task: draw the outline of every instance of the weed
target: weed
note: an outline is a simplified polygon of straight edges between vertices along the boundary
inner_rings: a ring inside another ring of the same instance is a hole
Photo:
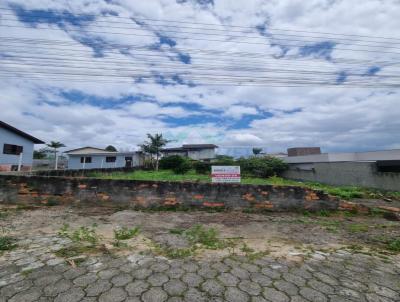
[[[130,229],[125,227],[122,227],[122,228],[114,230],[114,236],[116,240],[125,240],[130,239],[138,235],[140,231],[140,229],[139,227],[135,227]]]
[[[387,212],[383,210],[378,208],[373,208],[371,209],[370,209],[369,213],[371,216],[380,217],[384,215]]]
[[[26,277],[32,273],[33,271],[33,269],[26,269],[25,271],[24,269],[21,273],[22,275]]]
[[[96,247],[92,246],[75,245],[71,245],[73,246],[66,247],[59,250],[55,252],[55,255],[59,257],[66,258],[70,258],[78,256],[84,254],[95,254],[101,251],[100,250],[100,249]]]
[[[65,223],[63,225],[58,232],[58,235],[62,237],[69,237],[69,225]]]
[[[1,236],[0,239],[0,251],[2,251],[11,250],[17,246],[15,243],[15,239],[11,237],[5,236]]]
[[[213,228],[206,229],[203,225],[201,225],[197,224],[192,227],[184,232],[184,236],[186,237],[191,244],[198,244],[202,245],[207,248],[212,249],[219,249],[224,247],[224,242],[218,238],[218,231]]]
[[[71,232],[68,224],[64,224],[60,229],[58,233],[61,237],[66,237],[76,242],[83,242],[81,241],[87,242],[93,245],[97,243],[100,237],[96,234],[95,229],[96,225],[94,224],[91,228],[83,226],[72,232]]]
[[[394,239],[390,241],[387,244],[387,248],[392,251],[396,252],[400,252],[400,239]]]
[[[325,210],[321,210],[317,212],[317,214],[318,216],[327,217],[331,216],[331,213],[329,211]]]
[[[163,255],[169,258],[176,259],[180,258],[184,258],[189,257],[195,254],[195,249],[191,248],[181,248],[177,249],[173,248],[164,248],[162,252]]]
[[[73,232],[70,238],[74,241],[85,241],[90,243],[93,244],[97,243],[98,239],[98,237],[95,231],[94,227],[90,228],[82,226],[81,227]]]
[[[115,240],[112,244],[114,247],[119,248],[127,248],[128,246],[128,244],[124,242],[117,239],[118,240]]]
[[[50,207],[59,205],[60,203],[57,199],[53,198],[49,198],[45,204],[45,205]]]
[[[8,217],[9,215],[9,213],[7,212],[0,212],[0,219],[4,219]]]
[[[170,229],[169,232],[171,234],[179,235],[183,235],[185,231],[185,229],[181,228],[172,228],[174,229]]]

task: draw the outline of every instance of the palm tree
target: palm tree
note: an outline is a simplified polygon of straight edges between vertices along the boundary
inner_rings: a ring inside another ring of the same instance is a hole
[[[155,135],[147,134],[149,141],[146,141],[141,145],[140,146],[143,152],[150,154],[151,158],[154,154],[156,158],[155,165],[155,170],[158,171],[159,164],[159,160],[161,149],[170,141],[164,138],[163,138],[162,134],[160,134],[156,133]]]
[[[55,161],[55,170],[57,170],[57,151],[58,153],[57,149],[64,147],[66,147],[63,143],[55,141],[52,141],[48,144],[46,144],[48,147],[53,149]]]
[[[253,148],[252,151],[255,156],[256,156],[262,152],[264,150],[261,148]]]

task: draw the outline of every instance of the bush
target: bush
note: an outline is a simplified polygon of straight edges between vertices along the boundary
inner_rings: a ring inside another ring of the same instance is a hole
[[[184,174],[188,172],[192,169],[192,163],[189,159],[185,158],[182,157],[183,161],[178,165],[176,166],[172,169],[175,174]]]
[[[211,171],[211,164],[209,163],[198,161],[196,161],[193,165],[196,172],[196,173],[201,174],[209,174]]]
[[[160,159],[159,164],[160,169],[173,169],[181,165],[185,160],[185,158],[181,156],[177,155],[174,155],[170,156],[164,157]]]
[[[241,172],[245,175],[257,177],[267,178],[273,176],[279,175],[289,167],[285,162],[280,159],[273,157],[266,157],[262,158],[258,157],[251,157],[249,158],[241,158],[236,162],[241,168]]]

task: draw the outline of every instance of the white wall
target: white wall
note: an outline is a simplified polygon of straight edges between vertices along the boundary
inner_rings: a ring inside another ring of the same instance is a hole
[[[400,149],[395,150],[389,150],[368,152],[346,153],[326,153],[314,155],[286,157],[282,159],[288,163],[307,163],[330,162],[336,162],[367,161],[390,160],[400,160]]]
[[[91,169],[110,168],[121,168],[125,167],[126,162],[125,161],[125,157],[132,157],[132,167],[140,166],[140,155],[137,153],[122,153],[118,154],[81,154],[83,155],[73,154],[75,155],[69,154],[68,157],[68,169]],[[83,156],[92,158],[92,162],[84,164],[80,162]],[[113,162],[106,162],[106,156],[116,156],[116,162],[112,163]],[[103,160],[103,166],[101,165]]]
[[[18,155],[3,154],[4,144],[11,144],[21,146],[23,147],[22,165],[27,166],[31,166],[33,161],[33,150],[34,146],[33,142],[6,129],[0,127],[0,165],[18,165],[20,156]]]

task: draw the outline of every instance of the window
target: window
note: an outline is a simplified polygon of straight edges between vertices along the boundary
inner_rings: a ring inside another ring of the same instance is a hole
[[[4,144],[3,150],[3,154],[20,155],[23,151],[23,147],[21,146],[9,144]]]
[[[378,172],[387,172],[400,173],[400,160],[386,160],[382,161],[377,161],[377,163],[376,163]]]
[[[91,163],[92,162],[92,158],[90,157],[81,157],[81,158],[80,162],[82,163],[86,162],[84,163]]]
[[[116,157],[112,156],[107,156],[106,158],[106,162],[116,162]]]

